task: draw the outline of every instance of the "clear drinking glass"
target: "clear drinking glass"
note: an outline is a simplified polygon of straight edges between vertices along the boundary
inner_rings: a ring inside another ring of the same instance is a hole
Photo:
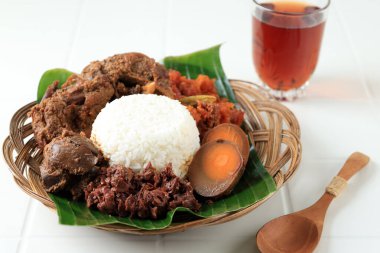
[[[253,0],[254,6],[252,16],[252,42],[254,66],[261,80],[273,96],[280,100],[292,100],[300,96],[307,85],[317,65],[326,18],[330,0],[308,0],[304,1],[290,0]]]

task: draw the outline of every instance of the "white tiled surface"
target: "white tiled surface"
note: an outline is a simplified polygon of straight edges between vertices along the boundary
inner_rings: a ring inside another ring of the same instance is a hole
[[[326,226],[317,252],[380,252],[380,205],[378,199],[380,192],[380,51],[378,47],[380,40],[378,12],[380,5],[379,0],[335,0],[332,5],[324,39],[320,62],[309,89],[305,97],[293,103],[287,103],[299,119],[302,130],[303,159],[299,170],[284,189],[255,211],[239,219],[225,224],[188,231],[174,235],[143,237],[131,236],[109,233],[86,227],[69,227],[58,225],[56,215],[37,202],[30,199],[17,188],[4,162],[0,159],[0,252],[179,252],[257,252],[255,244],[255,233],[264,223],[287,212],[304,208],[314,202],[351,152],[359,150],[369,154],[372,159],[371,164],[351,181],[345,193],[332,204],[326,218]],[[169,54],[182,54],[223,42],[222,61],[229,77],[258,81],[251,64],[250,41],[250,0],[138,0],[101,1],[79,0],[54,1],[50,0],[0,0],[0,70],[1,76],[0,107],[0,138],[4,139],[8,131],[8,123],[13,112],[21,106],[35,98],[36,88],[40,76],[44,70],[54,67],[64,67],[78,71],[91,60],[100,59],[116,53],[130,51],[141,51],[157,59]]]

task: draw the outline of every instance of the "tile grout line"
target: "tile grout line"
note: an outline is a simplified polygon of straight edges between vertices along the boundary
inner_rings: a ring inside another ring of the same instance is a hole
[[[16,252],[19,253],[25,252],[26,242],[28,233],[30,229],[32,221],[32,215],[35,209],[35,204],[34,200],[30,197],[28,202],[27,211],[24,217],[24,220],[21,232],[20,240],[17,246],[17,248]]]
[[[369,83],[364,70],[363,69],[364,65],[357,52],[357,50],[355,50],[355,45],[351,35],[344,21],[344,17],[342,16],[341,12],[339,12],[338,8],[334,7],[338,20],[343,31],[345,36],[347,37],[348,41],[349,48],[351,49],[354,60],[358,68],[360,76],[360,82],[364,89],[368,99],[365,100],[369,102],[369,106],[374,110],[374,113],[376,111],[376,107],[375,96],[373,95],[373,91]],[[377,114],[375,114],[376,119],[380,119]]]
[[[164,251],[164,235],[156,235],[155,248],[155,253],[163,253]]]
[[[170,30],[170,24],[172,19],[171,16],[173,12],[173,0],[166,0],[165,16],[163,32],[164,33],[163,40],[163,57],[166,57],[168,53],[168,45]]]
[[[87,3],[87,0],[82,0],[80,7],[77,21],[76,26],[77,27],[73,29],[72,35],[72,39],[70,42],[70,46],[69,44],[67,55],[64,62],[66,67],[68,66],[72,58],[74,49],[76,44],[77,44],[78,36],[82,27],[84,14],[83,14],[85,7]]]
[[[172,19],[171,16],[173,12],[173,0],[166,0],[165,3],[166,8],[164,10],[164,15],[165,19],[164,19],[162,31],[163,31],[162,52],[162,59],[167,56],[168,50],[168,45],[170,30],[170,24]],[[165,235],[157,235],[156,238],[155,247],[155,251],[156,253],[160,253],[164,252],[164,246],[165,240],[164,242]]]
[[[20,242],[18,243],[16,252],[21,253],[25,252],[26,248],[25,249],[26,245],[27,236],[31,227],[32,219],[32,215],[36,208],[35,201],[31,198],[30,197],[27,208],[27,213],[25,214],[24,221],[21,232]],[[77,39],[80,29],[80,25],[83,18],[83,11],[86,0],[83,0],[80,6],[78,18],[77,27],[76,29],[73,29],[73,38],[70,43],[67,56],[65,60],[64,61],[66,66],[67,66],[72,56],[73,48]]]
[[[360,76],[361,84],[364,88],[366,94],[369,99],[371,105],[373,105],[374,104],[373,99],[373,95],[369,86],[368,83],[366,76],[363,70],[363,66],[362,62],[360,58],[356,52],[353,40],[352,39],[351,34],[347,31],[349,31],[346,26],[344,19],[338,9],[334,5],[334,10],[336,13],[339,22],[346,37],[348,41],[348,44],[351,50],[354,59],[357,66],[358,67]]]
[[[282,200],[282,204],[283,208],[285,214],[288,214],[294,212],[293,204],[291,200],[291,196],[289,190],[288,184],[285,184],[280,191],[281,196]]]
[[[380,236],[378,235],[372,235],[368,236],[368,235],[363,236],[353,235],[322,235],[321,238],[334,239],[343,240],[341,239],[345,239],[356,240],[354,239],[363,240],[369,239],[374,240],[372,239],[380,240]]]

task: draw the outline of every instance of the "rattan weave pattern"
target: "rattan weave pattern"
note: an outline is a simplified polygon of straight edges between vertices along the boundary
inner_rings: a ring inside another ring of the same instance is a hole
[[[259,157],[267,170],[274,179],[278,189],[288,180],[298,167],[301,158],[300,129],[297,119],[291,111],[270,97],[266,91],[258,85],[248,82],[237,80],[230,80],[240,105],[246,114],[245,123],[246,128],[250,129],[249,134],[254,143]],[[19,109],[14,115],[10,124],[10,134],[5,140],[3,146],[3,154],[15,181],[22,190],[48,207],[55,210],[54,204],[48,196],[42,185],[39,174],[39,166],[42,160],[42,153],[35,142],[28,112],[36,102],[32,102]],[[111,231],[132,234],[147,235],[171,233],[185,230],[190,228],[223,223],[240,217],[255,209],[273,195],[273,193],[264,199],[242,210],[204,219],[177,221],[165,229],[157,230],[143,230],[128,226],[116,224],[99,226],[95,228]]]

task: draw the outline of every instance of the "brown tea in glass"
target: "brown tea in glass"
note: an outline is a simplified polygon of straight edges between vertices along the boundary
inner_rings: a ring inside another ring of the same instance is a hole
[[[300,1],[275,0],[270,2],[266,1],[255,1],[255,7],[252,18],[253,36],[253,58],[255,67],[258,74],[263,83],[267,86],[275,97],[281,100],[292,100],[299,96],[304,87],[308,82],[316,67],[318,60],[326,17],[326,11],[329,4],[329,0],[321,1],[310,1],[306,2]]]

